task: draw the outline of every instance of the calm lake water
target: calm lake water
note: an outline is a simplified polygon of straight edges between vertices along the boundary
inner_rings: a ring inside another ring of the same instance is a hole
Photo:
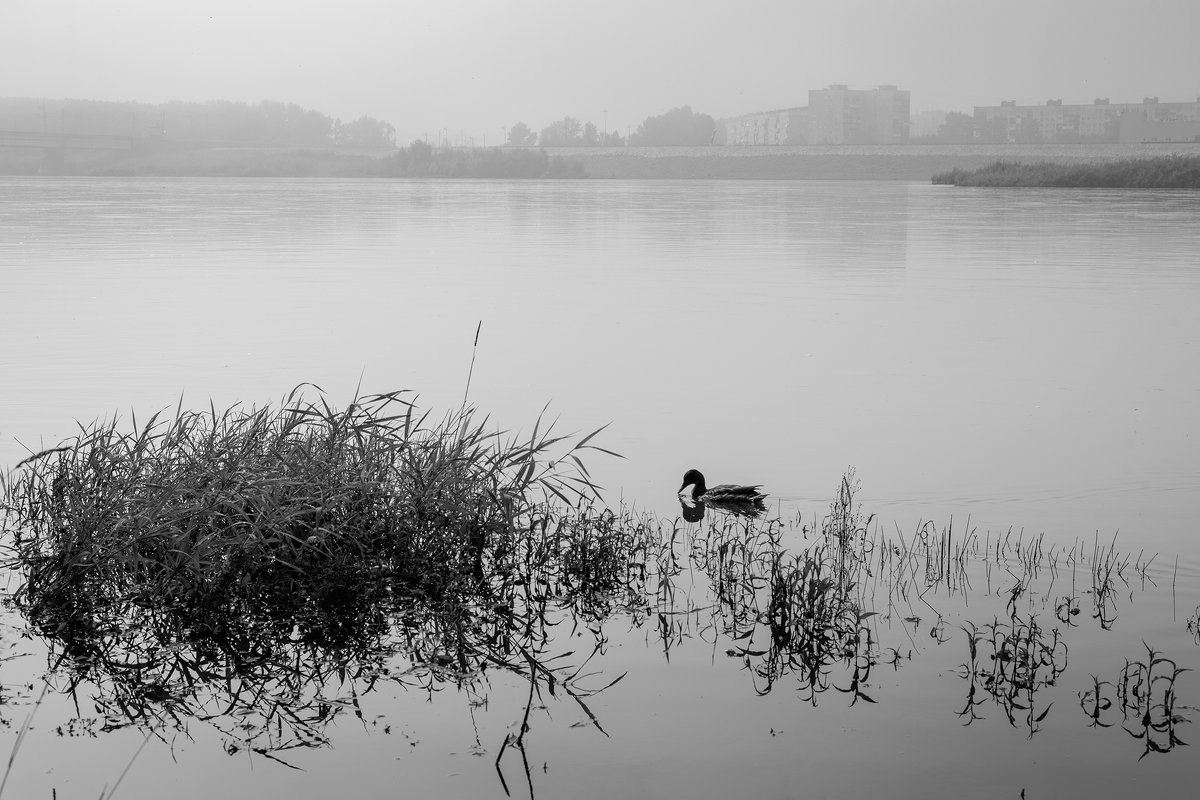
[[[628,675],[587,702],[608,735],[564,698],[546,696],[526,742],[534,792],[543,797],[970,797],[1124,796],[1155,787],[1174,797],[1200,777],[1187,746],[1151,753],[1117,711],[1087,715],[1091,675],[1114,684],[1128,661],[1148,660],[1142,641],[1183,667],[1200,668],[1191,621],[1200,600],[1200,313],[1200,194],[1190,192],[965,189],[885,182],[442,182],[0,179],[0,462],[6,466],[75,432],[75,421],[190,406],[272,403],[306,380],[342,405],[355,393],[411,388],[436,412],[462,402],[477,324],[483,321],[468,399],[504,428],[529,431],[545,403],[565,433],[611,424],[598,443],[625,456],[587,462],[610,501],[672,519],[681,473],[697,466],[714,482],[762,483],[796,548],[803,536],[789,521],[823,516],[847,467],[856,469],[862,506],[884,535],[912,539],[925,520],[989,544],[1039,536],[1061,556],[1035,575],[1015,568],[1019,553],[971,560],[969,588],[940,582],[874,589],[879,658],[864,701],[833,690],[811,698],[785,678],[764,694],[712,610],[711,589],[699,574],[666,628],[622,612],[607,620],[594,686]],[[293,796],[503,796],[495,762],[506,732],[520,724],[529,685],[494,674],[485,690],[448,680],[425,692],[395,685],[350,704],[345,684],[332,690],[348,710],[329,723],[329,746],[276,753],[303,773],[231,743],[230,727],[198,720],[148,743],[121,784],[119,797]],[[8,780],[11,797],[93,796],[114,782],[144,739],[137,727],[101,734],[86,690],[71,698],[52,690],[40,706]],[[1019,617],[1070,638],[1070,671],[1050,667],[1034,723],[993,702],[964,729],[966,623],[1017,625],[1008,601],[1019,594]],[[46,647],[10,612],[2,632],[0,753],[14,741],[47,670]],[[1088,560],[1112,540],[1129,561],[1118,592],[1096,595]],[[1179,739],[1193,740],[1200,678],[1178,677]],[[516,797],[530,794],[525,775],[506,754],[507,785]],[[1066,597],[1083,598],[1079,618],[1058,611]]]

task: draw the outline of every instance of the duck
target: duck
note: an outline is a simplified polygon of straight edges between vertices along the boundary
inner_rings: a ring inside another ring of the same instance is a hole
[[[704,475],[698,469],[689,469],[684,475],[679,494],[683,495],[687,487],[692,486],[691,499],[711,504],[760,504],[768,495],[760,491],[760,485],[748,485],[722,484],[711,487],[707,487]]]

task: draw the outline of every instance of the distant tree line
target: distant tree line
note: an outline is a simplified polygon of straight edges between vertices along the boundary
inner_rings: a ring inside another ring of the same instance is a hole
[[[583,122],[573,117],[567,116],[542,129],[540,133],[535,133],[525,122],[518,122],[509,129],[506,139],[507,144],[522,147],[542,146],[547,147],[581,147],[620,146],[624,145],[624,138],[617,132],[602,131],[592,122]]]
[[[53,101],[25,98],[0,98],[0,130],[63,132],[75,134],[125,136],[200,145],[275,146],[319,148],[336,146],[374,148],[395,146],[395,128],[388,123],[366,115],[349,123],[291,103],[264,101],[254,104],[225,101],[198,103],[174,101],[161,104],[75,100]]]
[[[569,162],[559,157],[552,157],[542,150],[502,150],[498,148],[435,148],[425,141],[417,140],[378,163],[377,173],[386,177],[433,178],[567,178],[584,177],[582,165],[577,162]]]
[[[701,146],[715,143],[716,133],[716,122],[710,115],[694,113],[688,105],[673,109],[661,115],[647,118],[631,136],[631,144],[649,146],[682,145]]]
[[[628,144],[641,146],[706,145],[717,143],[717,123],[710,115],[693,112],[690,107],[685,105],[658,116],[649,117],[628,137]],[[600,131],[593,122],[584,122],[567,115],[535,133],[525,122],[518,122],[507,131],[507,144],[520,147],[581,147],[624,146],[627,142],[618,132]]]

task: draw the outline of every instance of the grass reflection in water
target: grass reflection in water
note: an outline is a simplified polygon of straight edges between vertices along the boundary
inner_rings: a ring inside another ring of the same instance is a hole
[[[595,433],[572,441],[537,428],[531,438],[505,438],[465,409],[432,423],[401,392],[362,398],[340,411],[293,393],[279,409],[186,412],[121,433],[114,422],[85,427],[74,441],[28,459],[5,480],[3,495],[10,564],[23,578],[11,601],[50,649],[48,686],[67,695],[90,694],[102,732],[136,725],[167,742],[201,724],[217,729],[229,753],[247,749],[291,767],[288,751],[329,745],[331,721],[348,714],[365,720],[361,699],[385,686],[432,694],[451,687],[485,703],[496,670],[529,684],[518,722],[494,746],[500,782],[508,752],[517,752],[531,792],[534,782],[526,750],[532,712],[551,697],[576,705],[600,734],[608,735],[588,701],[625,677],[605,672],[606,622],[616,619],[644,631],[670,661],[674,649],[699,638],[740,663],[759,696],[786,685],[813,706],[831,689],[851,706],[884,702],[874,671],[912,662],[921,615],[933,615],[929,641],[966,648],[957,676],[966,683],[965,705],[951,709],[969,726],[992,705],[1033,738],[1055,705],[1041,698],[1068,670],[1067,632],[1078,623],[1088,597],[1097,626],[1110,630],[1130,577],[1145,576],[1151,560],[1119,556],[1113,546],[1046,547],[1042,537],[986,537],[925,525],[912,536],[885,536],[857,506],[853,471],[843,478],[828,513],[819,522],[715,513],[699,526],[603,507],[580,457]],[[1078,700],[1089,726],[1121,725],[1151,753],[1184,745],[1177,731],[1191,709],[1179,700],[1177,681],[1185,669],[1147,647],[1146,660],[1129,660],[1112,681],[1095,677]],[[1005,616],[951,625],[950,601],[974,593],[1006,598]],[[1038,620],[1027,604],[1046,582],[1040,604],[1054,609],[1050,623]],[[972,588],[967,565],[980,564],[986,587]]]

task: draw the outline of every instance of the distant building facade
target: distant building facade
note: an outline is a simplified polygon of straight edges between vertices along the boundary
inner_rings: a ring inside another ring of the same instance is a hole
[[[909,134],[910,112],[910,93],[893,85],[884,85],[868,90],[853,90],[842,84],[834,84],[825,89],[809,90],[807,144],[893,144],[907,141]]]
[[[1200,143],[1200,116],[1194,115],[1190,118],[1176,117],[1165,119],[1156,119],[1145,113],[1130,112],[1120,116],[1118,128],[1118,141],[1124,143],[1191,142]],[[1193,105],[1200,108],[1199,100]]]
[[[1140,103],[1110,103],[1109,98],[1098,98],[1090,105],[1064,105],[1061,100],[1049,100],[1043,105],[1018,105],[1013,101],[1003,101],[997,106],[978,106],[974,108],[975,129],[982,138],[1012,142],[1044,141],[1048,142],[1103,141],[1138,142],[1147,141],[1195,141],[1200,132],[1200,97],[1196,102],[1162,103],[1155,97],[1147,97]]]
[[[729,145],[801,145],[806,144],[808,108],[799,107],[749,114],[724,120],[725,136],[725,143]]]

